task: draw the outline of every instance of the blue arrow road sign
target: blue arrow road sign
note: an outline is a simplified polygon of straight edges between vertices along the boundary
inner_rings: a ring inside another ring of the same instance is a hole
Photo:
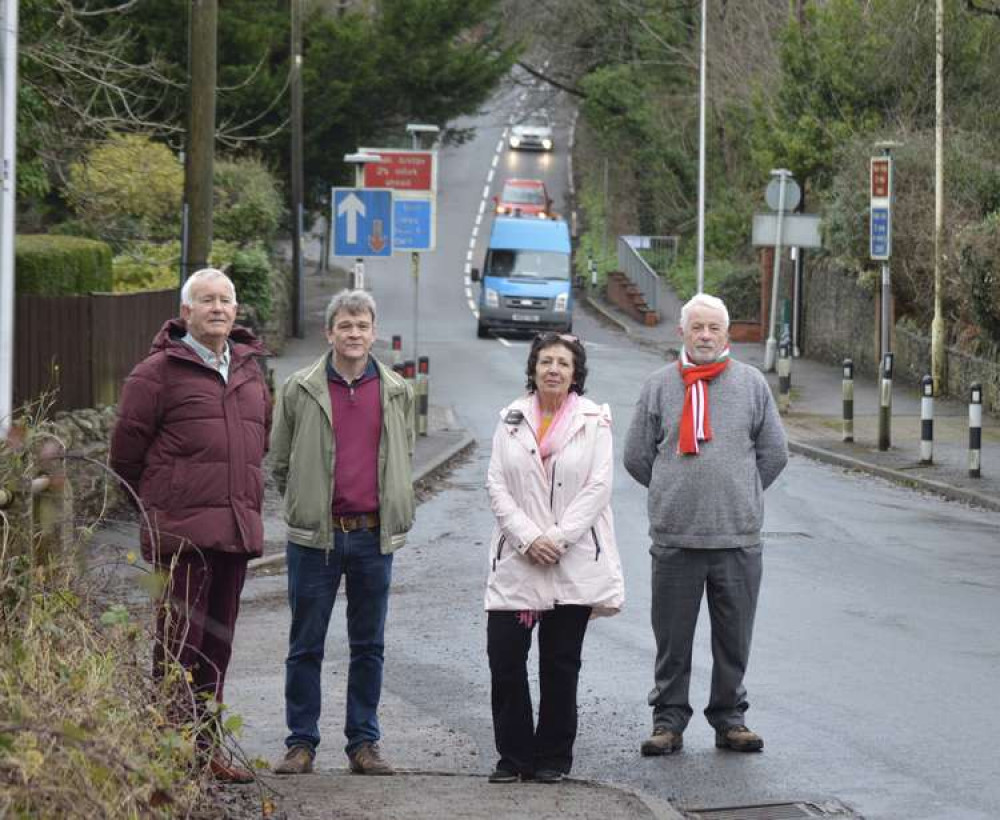
[[[332,219],[334,227],[334,255],[361,257],[386,257],[391,255],[393,250],[393,195],[390,189],[367,189],[333,188]]]
[[[874,260],[889,260],[891,253],[891,222],[890,209],[886,207],[870,207],[870,258]]]
[[[434,249],[433,210],[431,199],[404,198],[398,195],[394,201],[393,246],[394,251],[428,251]]]

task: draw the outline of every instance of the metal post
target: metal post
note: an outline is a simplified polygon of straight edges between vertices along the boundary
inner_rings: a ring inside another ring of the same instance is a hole
[[[290,101],[290,165],[292,211],[293,219],[292,255],[294,305],[292,312],[292,333],[297,338],[305,338],[304,317],[305,285],[304,281],[303,212],[304,186],[303,151],[302,48],[302,17],[301,0],[290,0],[290,74],[289,79]]]
[[[418,356],[419,297],[420,254],[416,252],[411,252],[411,266],[413,277],[414,288],[413,311],[413,359],[416,360]]]
[[[4,439],[9,428],[13,411],[13,393],[15,298],[14,252],[15,234],[16,182],[16,133],[18,10],[17,0],[2,0],[2,24],[0,28],[0,50],[2,62],[0,69],[0,158],[0,266],[0,440]]]
[[[843,401],[842,420],[842,441],[847,442],[854,442],[853,420],[854,412],[854,385],[853,362],[850,358],[843,360],[842,397]]]
[[[785,414],[789,411],[790,405],[791,366],[790,345],[786,343],[781,345],[779,349],[779,355],[777,363],[777,370],[779,382],[779,387],[778,406],[780,414]]]
[[[393,335],[391,340],[392,360],[392,366],[402,362],[402,337],[399,335]]]
[[[776,319],[779,285],[782,246],[783,222],[787,182],[792,173],[785,169],[778,169],[770,172],[779,178],[779,197],[776,221],[776,232],[773,264],[771,304],[769,314],[769,334],[766,342],[764,367],[766,371],[772,371],[775,366],[775,356],[777,349],[777,341],[775,335]]]
[[[426,436],[428,432],[429,394],[429,360],[427,356],[421,356],[418,360],[418,368],[416,378],[417,422],[417,431],[419,435]]]
[[[795,359],[800,357],[799,341],[800,337],[800,308],[802,300],[801,290],[802,286],[802,274],[804,249],[797,247],[791,247],[791,254],[794,261],[793,313],[792,332],[792,355]]]
[[[696,272],[696,292],[701,293],[704,289],[705,201],[706,151],[706,98],[707,76],[707,0],[702,0],[701,7],[699,97],[699,148],[698,171],[697,253]]]
[[[880,336],[881,354],[884,360],[885,355],[890,352],[890,320],[891,284],[889,262],[885,260],[882,264],[881,273],[881,309],[880,314],[881,332]]]
[[[891,445],[891,420],[893,355],[890,351],[884,355],[881,369],[880,392],[880,404],[878,424],[878,450],[887,451]]]
[[[976,478],[981,478],[981,439],[982,417],[982,388],[980,383],[976,382],[970,385],[969,423],[969,477]]]
[[[921,381],[921,427],[920,464],[929,465],[933,463],[933,425],[934,403],[934,390],[933,379],[931,375],[925,375]]]

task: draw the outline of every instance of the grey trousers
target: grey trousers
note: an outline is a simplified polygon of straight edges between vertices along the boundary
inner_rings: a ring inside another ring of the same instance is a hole
[[[655,683],[647,701],[653,708],[653,726],[683,732],[692,714],[689,697],[693,642],[703,590],[707,591],[713,661],[710,700],[704,712],[709,723],[717,729],[744,724],[743,715],[749,706],[743,681],[749,658],[755,613],[762,574],[762,548],[700,549],[668,548],[655,545],[650,550],[652,557],[652,597],[651,620],[657,647],[654,677]]]

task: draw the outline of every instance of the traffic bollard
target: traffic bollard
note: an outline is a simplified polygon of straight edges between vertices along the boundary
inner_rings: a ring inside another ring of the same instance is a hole
[[[394,373],[396,373],[405,378],[403,362],[399,362],[394,362],[392,365],[392,369]]]
[[[893,353],[887,352],[884,356],[881,369],[880,390],[880,403],[878,423],[878,450],[883,451],[889,450],[891,445],[891,421]]]
[[[391,340],[392,360],[393,366],[402,362],[402,337],[399,335],[393,335]]]
[[[789,411],[790,403],[791,367],[790,347],[787,343],[779,346],[777,369],[779,386],[778,405],[779,413],[784,414]]]
[[[930,375],[925,375],[921,381],[921,431],[920,454],[920,464],[929,465],[933,463],[933,416],[934,412],[933,379]]]
[[[981,440],[982,418],[982,391],[981,384],[977,382],[971,385],[970,390],[969,419],[969,477],[976,478],[981,478]]]
[[[416,378],[417,430],[419,435],[426,436],[428,431],[429,391],[429,360],[427,356],[419,356],[418,361],[418,366]]]
[[[416,368],[414,360],[408,359],[403,362],[403,373],[404,377],[409,383],[411,388],[416,396]],[[415,436],[417,432],[417,413],[414,411],[413,420],[413,435]],[[416,410],[416,402],[414,407]]]
[[[847,442],[853,442],[854,438],[853,422],[854,388],[853,361],[848,358],[843,361],[842,395],[843,399],[842,424],[842,441]]]

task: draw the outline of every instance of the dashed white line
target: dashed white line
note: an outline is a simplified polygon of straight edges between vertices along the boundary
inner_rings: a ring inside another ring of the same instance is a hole
[[[482,221],[483,215],[482,213],[478,213],[475,222],[475,226],[478,227],[480,226]]]
[[[465,294],[469,302],[472,302],[473,300],[471,288],[467,286],[465,289]]]
[[[490,191],[489,185],[485,185],[483,191],[482,197],[484,199],[488,198],[489,194],[489,189]]]
[[[499,161],[500,156],[498,152],[494,157],[492,161],[492,167],[495,169]]]
[[[504,144],[504,140],[502,137],[498,142],[496,149],[497,156],[502,151]]]
[[[503,337],[498,336],[494,338],[496,338],[498,342],[509,348],[512,347],[512,343]]]
[[[479,212],[480,214],[484,213],[486,205],[486,201],[482,199],[479,205]]]
[[[473,257],[473,249],[469,248],[471,249],[467,252],[467,262],[471,262],[471,261]],[[475,243],[471,243],[469,244],[473,244]]]
[[[494,177],[495,171],[496,170],[492,169],[488,172],[487,179],[489,184],[492,184]]]
[[[479,229],[479,225],[477,225],[473,227],[472,236],[473,240],[477,238],[478,236]]]
[[[468,302],[470,309],[476,316],[478,319],[478,311],[475,302],[469,297]]]

